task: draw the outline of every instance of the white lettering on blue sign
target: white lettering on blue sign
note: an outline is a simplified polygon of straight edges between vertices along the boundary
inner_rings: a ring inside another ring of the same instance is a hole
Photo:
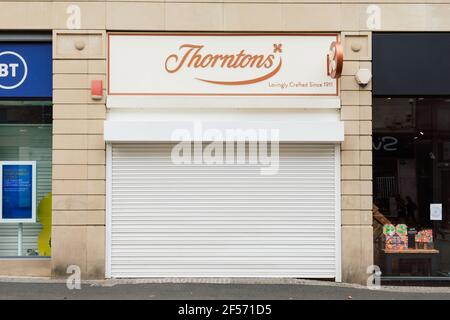
[[[15,52],[11,51],[0,52],[0,89],[14,89],[20,86],[25,80],[27,76],[28,70],[27,64],[25,60],[22,56]]]

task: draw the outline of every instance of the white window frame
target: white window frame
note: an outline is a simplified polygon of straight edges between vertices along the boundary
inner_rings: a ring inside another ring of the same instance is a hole
[[[342,228],[341,223],[341,146],[338,142],[335,145],[335,201],[335,250],[335,282],[342,282],[342,256],[341,245],[342,247],[341,238],[341,232]]]
[[[112,244],[111,240],[112,234],[111,230],[112,220],[112,214],[111,210],[112,202],[112,143],[106,143],[106,202],[105,225],[105,276],[107,279],[111,278],[111,270],[112,262],[111,264]]]
[[[0,161],[0,223],[36,223],[36,161]],[[32,180],[33,178],[32,185],[32,217],[28,219],[13,219],[3,218],[3,165],[32,165]]]

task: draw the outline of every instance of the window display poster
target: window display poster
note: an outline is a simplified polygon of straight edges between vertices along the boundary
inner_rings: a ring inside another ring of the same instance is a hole
[[[11,222],[16,223],[31,222],[35,222],[35,162],[22,162],[1,162],[1,199],[2,205],[0,222]]]
[[[430,220],[442,220],[442,204],[440,203],[433,203],[435,204],[430,204]]]

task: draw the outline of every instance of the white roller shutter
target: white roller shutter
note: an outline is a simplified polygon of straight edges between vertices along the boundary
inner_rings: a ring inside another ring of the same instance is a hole
[[[177,165],[170,160],[172,144],[113,144],[112,148],[110,173],[109,246],[109,272],[112,277],[278,277],[336,278],[337,237],[336,230],[337,173],[335,144],[280,144],[280,164],[279,173],[274,175],[260,175],[260,165],[207,165],[203,164]]]

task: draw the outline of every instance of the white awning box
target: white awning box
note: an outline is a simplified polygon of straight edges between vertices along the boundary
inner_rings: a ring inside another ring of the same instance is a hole
[[[344,123],[340,121],[125,121],[109,120],[104,122],[104,137],[107,142],[148,142],[177,141],[189,140],[196,141],[268,141],[293,142],[340,142],[344,140]]]
[[[107,107],[111,109],[120,108],[129,108],[133,109],[140,108],[202,108],[211,109],[224,108],[231,109],[240,108],[238,109],[267,108],[281,109],[283,108],[302,109],[306,108],[319,109],[340,109],[340,99],[338,96],[318,97],[311,96],[299,97],[281,97],[277,96],[257,97],[237,97],[229,96],[213,97],[169,96],[129,96],[109,95],[107,98]]]

